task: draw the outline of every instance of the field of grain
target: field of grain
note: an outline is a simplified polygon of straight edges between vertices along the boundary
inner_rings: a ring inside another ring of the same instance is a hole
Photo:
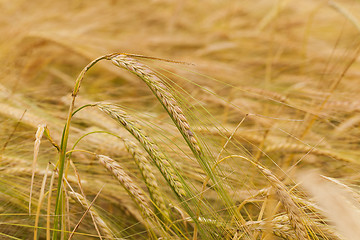
[[[268,0],[244,1],[227,0],[191,1],[170,0],[134,1],[112,0],[100,1],[0,0],[0,134],[0,239],[186,239],[199,240],[218,239],[275,240],[279,239],[354,240],[360,236],[360,112],[360,2],[353,0],[312,1]]]

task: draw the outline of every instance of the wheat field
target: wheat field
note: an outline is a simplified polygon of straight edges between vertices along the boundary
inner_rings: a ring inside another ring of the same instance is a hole
[[[0,99],[0,239],[176,239],[205,240],[209,239],[250,240],[304,239],[313,240],[354,240],[360,237],[360,113],[360,2],[355,0],[305,1],[278,0],[238,1],[233,0],[185,1],[173,0],[131,1],[115,0],[97,1],[1,0],[0,5]]]

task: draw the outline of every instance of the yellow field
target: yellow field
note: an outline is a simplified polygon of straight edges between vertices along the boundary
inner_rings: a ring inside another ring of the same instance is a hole
[[[48,1],[1,1],[0,6],[0,121],[0,239],[252,239],[340,239],[355,240],[360,236],[360,181],[360,79],[360,2],[352,0],[316,1],[265,0],[251,1],[177,1],[173,0],[131,1]]]

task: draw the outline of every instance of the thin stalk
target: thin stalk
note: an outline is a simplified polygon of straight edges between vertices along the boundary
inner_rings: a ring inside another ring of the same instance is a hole
[[[54,225],[54,229],[57,229],[53,233],[53,240],[57,240],[59,236],[57,230],[62,229],[62,225],[63,215],[64,212],[62,207],[63,205],[64,198],[62,186],[62,182],[64,173],[64,169],[66,156],[66,151],[69,135],[70,125],[74,109],[75,100],[80,88],[82,80],[86,72],[94,65],[101,60],[107,59],[114,54],[109,54],[100,57],[94,60],[87,65],[82,71],[77,78],[75,84],[74,89],[72,93],[72,98],[69,109],[68,114],[67,120],[64,128],[62,137],[61,142],[59,160],[59,174],[57,190],[55,209]]]

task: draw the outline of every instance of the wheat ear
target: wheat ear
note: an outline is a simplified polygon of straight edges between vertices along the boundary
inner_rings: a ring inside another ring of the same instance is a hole
[[[127,130],[140,142],[143,147],[147,152],[164,177],[170,185],[179,196],[185,196],[186,194],[182,184],[179,179],[172,166],[159,150],[159,149],[149,136],[147,136],[145,132],[123,111],[118,107],[112,105],[104,104],[97,104],[97,107],[119,123],[124,126],[126,130]]]
[[[125,146],[129,153],[131,153],[142,175],[148,189],[151,197],[154,203],[161,212],[167,215],[168,215],[168,211],[166,207],[165,203],[160,190],[156,179],[151,165],[146,156],[144,152],[133,142],[127,139],[124,139],[124,142]]]
[[[271,230],[273,234],[283,239],[290,240],[296,240],[298,239],[293,229],[290,225],[286,224],[281,224],[277,222],[273,221],[271,223]],[[267,223],[263,221],[248,221],[247,224],[248,225],[250,229],[255,230],[262,231],[266,230],[267,226],[266,225]]]
[[[268,169],[264,167],[259,164],[252,162],[265,176],[269,181],[274,188],[277,196],[284,207],[286,211],[290,221],[291,225],[294,229],[296,235],[299,240],[303,240],[308,239],[307,234],[306,227],[305,229],[304,222],[305,222],[302,218],[302,213],[297,206],[286,189],[285,185]]]
[[[315,221],[311,221],[310,223],[309,221],[309,225],[315,234],[322,237],[326,236],[326,239],[337,240],[342,239],[338,233],[337,233],[329,226],[320,222]],[[287,215],[281,215],[276,217],[272,220],[272,224],[274,224],[274,226],[279,226],[284,229],[289,228],[289,219]],[[294,232],[291,228],[287,233],[291,234],[291,232],[294,236]]]
[[[145,82],[158,99],[169,114],[175,124],[189,145],[192,150],[197,156],[201,156],[201,149],[199,143],[190,127],[189,123],[174,96],[172,95],[170,90],[156,74],[147,66],[141,63],[135,59],[128,55],[124,54],[120,54],[112,57],[111,60],[115,65],[125,69],[135,74]]]
[[[146,200],[146,198],[144,194],[141,189],[122,168],[119,163],[112,159],[106,156],[102,155],[97,155],[97,158],[102,165],[115,177],[126,190],[134,200],[140,208],[143,213],[147,216],[151,216],[150,208]]]

